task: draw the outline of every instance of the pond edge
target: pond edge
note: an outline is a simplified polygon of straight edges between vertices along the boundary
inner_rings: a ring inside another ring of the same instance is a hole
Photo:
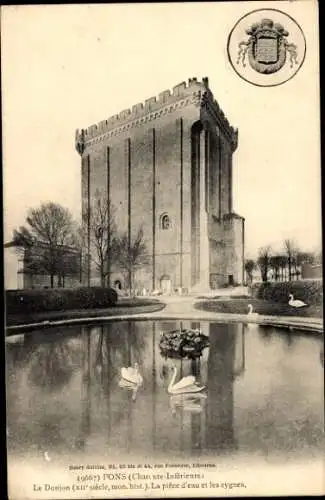
[[[173,320],[212,321],[218,323],[230,322],[231,323],[243,323],[249,325],[255,324],[259,325],[285,328],[313,333],[323,334],[323,320],[319,318],[306,318],[287,316],[267,316],[261,315],[257,317],[248,318],[246,314],[218,313],[188,313],[184,314],[180,313],[161,313],[161,311],[146,313],[124,314],[112,316],[107,316],[83,317],[50,321],[46,320],[41,322],[6,326],[6,336],[29,332],[34,329],[46,329],[57,326],[86,325],[96,324],[105,322],[133,320],[135,321],[148,320],[154,320],[158,321],[167,320]]]

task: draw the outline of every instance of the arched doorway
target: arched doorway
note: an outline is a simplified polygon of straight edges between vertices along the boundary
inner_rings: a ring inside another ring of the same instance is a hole
[[[170,277],[166,275],[165,275],[161,277],[160,282],[160,287],[163,294],[170,294],[172,290],[172,286]]]
[[[120,280],[115,280],[114,284],[114,288],[120,290],[122,289],[122,284]]]

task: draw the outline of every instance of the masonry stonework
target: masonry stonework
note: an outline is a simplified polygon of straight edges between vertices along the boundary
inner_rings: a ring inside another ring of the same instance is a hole
[[[136,275],[138,288],[173,290],[203,291],[230,283],[242,283],[244,279],[244,219],[232,212],[232,156],[237,147],[238,132],[228,122],[209,88],[208,79],[204,78],[201,82],[194,78],[159,94],[158,99],[153,97],[93,126],[76,131],[76,149],[81,156],[82,174],[82,206],[84,232],[89,235],[89,212],[96,197],[101,196],[108,198],[115,209],[115,217],[119,232],[127,231],[131,238],[142,226],[148,253],[148,263]],[[85,284],[99,284],[100,280],[88,259],[83,278]],[[123,287],[127,287],[124,271],[112,263],[110,276],[111,286],[119,279]],[[86,256],[93,251],[90,245],[90,238],[86,236],[84,252]]]

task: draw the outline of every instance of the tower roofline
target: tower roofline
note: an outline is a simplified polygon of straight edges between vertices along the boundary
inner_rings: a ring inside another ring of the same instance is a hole
[[[161,115],[156,112],[187,98],[192,97],[192,102],[198,106],[205,105],[208,101],[209,105],[213,107],[218,118],[218,122],[230,137],[237,137],[237,132],[229,123],[214,97],[209,87],[209,81],[207,77],[203,78],[201,82],[195,77],[193,77],[174,86],[172,90],[168,89],[160,92],[158,96],[154,96],[147,99],[144,102],[138,103],[123,111],[84,129],[77,129],[75,134],[76,148],[80,155],[83,153],[86,143],[93,142],[94,138],[97,141],[100,137],[112,132],[114,130],[117,134],[119,128],[121,132],[130,127],[130,122],[136,122],[137,126],[145,122],[144,117],[151,114],[150,119],[156,118]],[[190,104],[185,102],[184,105]]]

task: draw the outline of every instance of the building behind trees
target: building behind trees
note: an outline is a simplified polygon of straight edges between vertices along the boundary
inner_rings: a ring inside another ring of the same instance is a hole
[[[39,242],[29,247],[17,244],[13,242],[5,243],[5,257],[7,253],[7,257],[4,261],[11,262],[10,272],[16,274],[16,281],[14,276],[4,284],[6,288],[28,289],[39,288],[69,288],[81,286],[81,253],[79,249],[70,246],[62,245],[50,250],[56,254],[52,257],[56,264],[56,270],[51,277],[48,266],[48,255],[49,249],[48,245]]]

